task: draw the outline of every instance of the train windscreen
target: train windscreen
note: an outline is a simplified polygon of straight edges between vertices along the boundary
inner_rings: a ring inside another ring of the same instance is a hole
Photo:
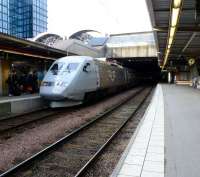
[[[54,64],[50,69],[51,72],[55,75],[62,74],[64,72],[70,72],[74,71],[78,68],[79,64],[80,63],[68,63],[68,64],[60,62],[58,62]]]
[[[63,68],[65,63],[59,62],[57,63],[55,63],[50,69],[51,72],[55,75],[57,75]]]
[[[65,69],[65,71],[71,72],[72,71],[76,70],[78,68],[79,64],[80,63],[69,63]]]

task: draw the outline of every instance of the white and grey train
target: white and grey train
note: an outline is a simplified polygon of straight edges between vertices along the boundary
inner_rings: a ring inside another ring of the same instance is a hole
[[[42,82],[40,89],[40,95],[45,99],[50,100],[50,107],[61,107],[77,105],[83,103],[85,99],[98,95],[116,92],[117,91],[129,87],[135,83],[135,76],[132,70],[123,67],[119,65],[110,63],[96,59],[86,56],[69,56],[58,59],[54,62],[46,74]]]

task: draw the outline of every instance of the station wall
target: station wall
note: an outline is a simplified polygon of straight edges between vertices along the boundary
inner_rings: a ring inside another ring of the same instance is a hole
[[[178,75],[177,80],[184,81],[189,81],[190,79],[190,73],[188,72],[179,72]]]
[[[181,85],[187,85],[191,86],[192,82],[191,77],[191,73],[187,71],[187,72],[182,71],[180,72],[175,73],[175,83]]]

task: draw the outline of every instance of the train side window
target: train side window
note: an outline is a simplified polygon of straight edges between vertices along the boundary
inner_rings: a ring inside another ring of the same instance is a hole
[[[86,72],[90,72],[91,71],[91,67],[90,63],[86,63],[83,68],[83,71]]]

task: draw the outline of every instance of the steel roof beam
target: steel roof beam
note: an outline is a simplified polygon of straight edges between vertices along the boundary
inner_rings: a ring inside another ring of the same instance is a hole
[[[200,32],[200,26],[191,26],[189,27],[178,27],[177,32]],[[153,29],[158,32],[168,32],[168,27],[154,27]]]
[[[154,9],[154,12],[170,12],[170,8],[161,8],[159,9]],[[195,9],[193,8],[183,8],[182,11],[195,11]]]
[[[19,43],[19,44],[26,45],[29,47],[29,46],[33,47],[42,48],[40,49],[50,50],[54,52],[65,54],[66,54],[66,52],[61,50],[50,47],[40,43],[30,41],[23,39],[8,35],[1,33],[0,34],[0,40],[6,40]]]

